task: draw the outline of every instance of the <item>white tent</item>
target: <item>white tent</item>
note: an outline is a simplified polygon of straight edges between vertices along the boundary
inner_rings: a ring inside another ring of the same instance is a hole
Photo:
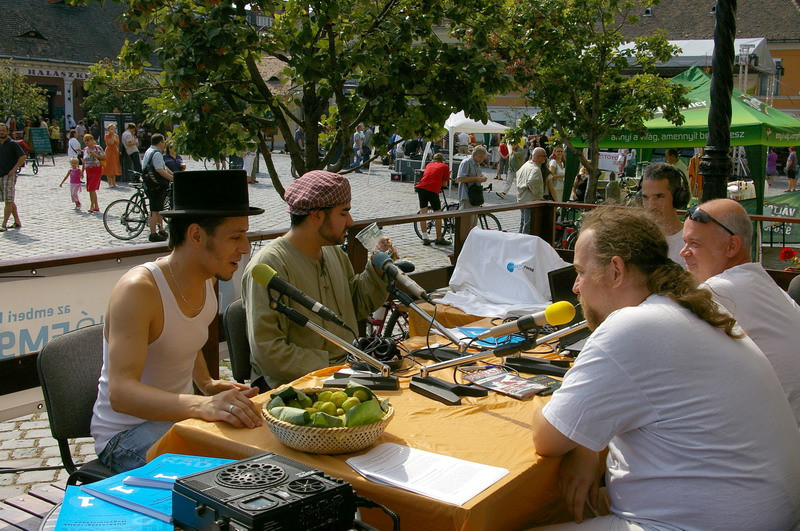
[[[444,127],[448,130],[449,136],[449,159],[450,167],[453,168],[453,156],[454,136],[455,132],[478,133],[504,133],[510,128],[494,121],[480,122],[467,118],[463,110],[457,113],[451,114],[449,118],[445,121]]]

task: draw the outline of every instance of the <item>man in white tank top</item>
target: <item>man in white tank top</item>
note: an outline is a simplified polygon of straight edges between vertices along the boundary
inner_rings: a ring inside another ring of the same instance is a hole
[[[242,256],[249,253],[248,216],[262,214],[263,210],[249,206],[246,174],[243,170],[215,171],[177,172],[174,181],[174,209],[160,213],[169,220],[169,245],[172,251],[168,256],[131,269],[118,282],[111,294],[104,327],[104,359],[91,426],[97,454],[104,464],[117,473],[144,465],[146,450],[176,422],[190,418],[227,422],[233,426],[253,428],[262,425],[260,410],[250,399],[258,393],[258,388],[211,378],[201,350],[208,337],[208,327],[217,313],[214,279],[230,280]],[[193,382],[204,395],[193,395]]]

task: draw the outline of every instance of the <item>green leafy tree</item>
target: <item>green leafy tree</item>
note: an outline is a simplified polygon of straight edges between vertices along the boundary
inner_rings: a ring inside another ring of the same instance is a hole
[[[600,173],[598,150],[599,141],[612,131],[625,130],[644,133],[643,123],[660,110],[666,119],[678,125],[684,121],[679,109],[689,104],[684,96],[686,89],[658,76],[655,71],[656,62],[665,62],[677,52],[660,33],[629,43],[621,31],[624,25],[635,23],[637,13],[654,2],[621,0],[540,0],[536,2],[512,2],[507,5],[507,19],[512,22],[489,39],[489,47],[506,66],[516,88],[531,106],[541,109],[532,122],[543,131],[554,127],[556,140],[560,140],[577,156],[589,172],[590,178],[587,187],[587,201],[594,202],[597,179]],[[575,147],[575,139],[582,139],[589,148],[590,158],[585,157],[582,149]],[[638,65],[640,73],[628,75],[634,65]]]
[[[145,100],[153,95],[154,89],[158,87],[158,81],[155,76],[156,72],[139,70],[135,72],[106,59],[90,67],[90,76],[86,83],[88,95],[83,102],[83,108],[86,115],[98,120],[100,113],[110,113],[116,108],[125,113],[132,113],[139,120],[143,120],[145,113]],[[115,81],[119,88],[109,84],[104,81],[111,76],[115,77]]]
[[[25,80],[25,75],[15,70],[10,61],[6,60],[0,60],[0,117],[12,115],[19,121],[31,120],[35,117],[42,116],[47,108],[47,94],[45,90]]]
[[[339,171],[351,153],[352,134],[360,121],[380,127],[372,142],[377,149],[386,144],[389,134],[432,136],[454,109],[464,109],[472,118],[487,118],[485,103],[491,95],[506,88],[507,76],[501,65],[478,49],[440,38],[434,29],[467,27],[475,39],[485,34],[485,26],[473,23],[497,8],[477,0],[440,1],[418,0],[289,0],[285,1],[185,0],[116,0],[126,5],[123,26],[141,37],[123,48],[119,59],[136,76],[154,55],[162,69],[159,92],[147,100],[149,122],[180,124],[174,135],[182,151],[207,158],[237,152],[257,144],[265,158],[272,181],[281,196],[283,191],[266,145],[264,134],[275,128],[282,134],[297,173],[330,166]],[[265,59],[280,64],[279,84],[264,79],[258,68]],[[271,15],[270,25],[254,26],[250,11]],[[305,130],[305,149],[301,149],[293,139],[297,123]],[[117,72],[109,70],[103,82],[123,90]],[[346,154],[335,161],[335,153]]]

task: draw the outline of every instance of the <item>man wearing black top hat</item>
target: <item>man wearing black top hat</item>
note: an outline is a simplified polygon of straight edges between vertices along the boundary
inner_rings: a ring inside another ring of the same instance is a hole
[[[105,316],[103,362],[91,427],[97,453],[102,463],[117,473],[144,465],[146,451],[177,421],[192,418],[226,422],[234,426],[252,428],[262,425],[260,409],[250,400],[259,389],[236,383],[211,379],[201,351],[209,325],[217,314],[217,302],[214,287],[215,279],[230,280],[242,256],[249,253],[248,216],[261,214],[264,210],[248,206],[247,173],[241,170],[178,172],[174,179],[174,209],[160,213],[169,221],[169,256],[130,269],[119,281],[113,290]],[[193,382],[205,396],[192,394]]]

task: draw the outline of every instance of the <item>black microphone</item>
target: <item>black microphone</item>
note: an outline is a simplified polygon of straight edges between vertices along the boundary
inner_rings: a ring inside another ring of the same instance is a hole
[[[252,278],[258,283],[268,288],[287,296],[323,319],[332,322],[345,329],[352,331],[348,325],[334,312],[308,296],[300,290],[279,277],[274,269],[265,264],[257,264],[252,269]]]
[[[372,263],[375,268],[383,270],[386,275],[405,291],[417,299],[422,299],[432,304],[434,303],[424,289],[411,279],[393,263],[389,255],[385,252],[378,252],[373,255]]]
[[[475,341],[489,337],[499,337],[529,330],[535,327],[540,327],[546,324],[557,326],[569,323],[575,316],[575,307],[570,303],[566,301],[559,301],[548,306],[543,310],[520,318],[516,320],[493,327],[475,337]]]

